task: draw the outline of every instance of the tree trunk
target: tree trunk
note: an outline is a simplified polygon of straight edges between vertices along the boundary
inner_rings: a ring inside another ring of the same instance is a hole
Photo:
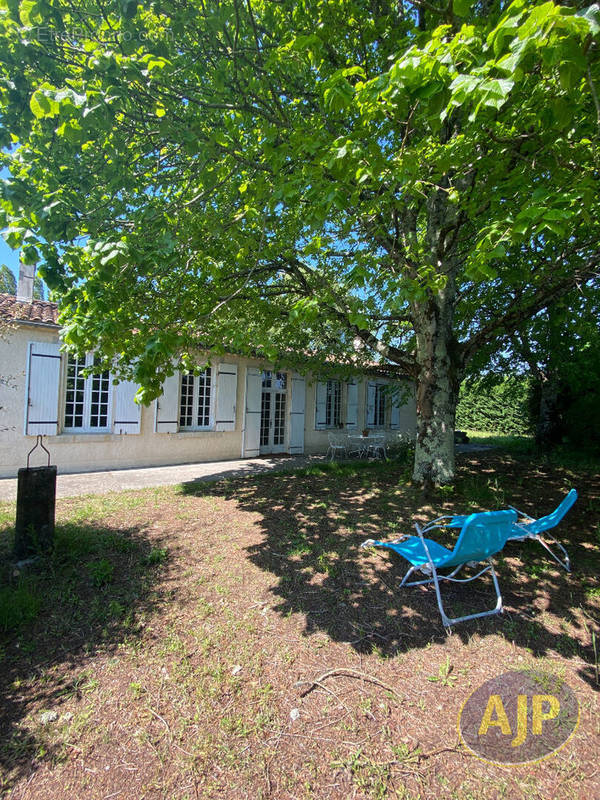
[[[436,275],[438,286],[426,289],[424,299],[418,299],[411,305],[415,338],[417,435],[416,440],[413,479],[423,485],[427,492],[432,486],[453,483],[455,470],[454,437],[456,408],[458,397],[460,370],[459,348],[454,333],[454,316],[456,301],[456,278],[458,264],[455,253],[455,227],[458,223],[454,206],[448,202],[447,179],[443,179],[438,190],[433,192],[427,199],[427,223],[425,239],[428,252],[426,263],[431,273]],[[451,137],[454,123],[447,122],[446,139]]]
[[[413,479],[427,487],[451,483],[454,479],[455,468],[454,445],[455,419],[460,377],[458,366],[457,348],[453,333],[454,293],[450,285],[437,293],[424,308],[419,309],[415,316],[417,377],[416,399],[417,403],[417,431]]]
[[[536,429],[536,444],[543,449],[550,449],[559,442],[561,431],[561,422],[559,409],[560,389],[560,381],[551,374],[545,374],[540,381],[540,393],[539,414]]]

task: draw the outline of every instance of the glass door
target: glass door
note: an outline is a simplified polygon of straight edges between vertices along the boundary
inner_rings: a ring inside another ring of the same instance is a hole
[[[260,428],[260,452],[265,454],[285,452],[286,447],[286,415],[287,393],[287,373],[283,372],[263,371],[262,377],[261,423]]]

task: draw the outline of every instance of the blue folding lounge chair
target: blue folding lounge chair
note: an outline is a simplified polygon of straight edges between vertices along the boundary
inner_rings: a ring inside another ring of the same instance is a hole
[[[571,569],[570,560],[566,549],[547,531],[558,525],[577,500],[578,495],[576,489],[571,489],[556,509],[548,515],[536,519],[521,511],[510,506],[516,512],[527,522],[516,522],[508,540],[520,541],[531,539],[539,542],[550,554],[558,564],[569,573]],[[549,539],[562,553],[564,557],[563,562],[543,539]]]
[[[460,622],[502,612],[502,600],[496,575],[491,558],[503,548],[517,520],[517,511],[511,510],[475,513],[465,518],[457,541],[452,551],[423,535],[433,529],[447,527],[446,523],[435,520],[422,528],[416,523],[417,536],[411,536],[388,542],[369,540],[363,542],[362,547],[374,546],[385,547],[393,550],[410,562],[411,566],[400,585],[414,586],[433,583],[444,628]],[[439,584],[441,580],[465,583],[476,579],[489,570],[491,573],[497,597],[496,606],[490,610],[450,619],[444,611]],[[454,577],[463,566],[475,564],[486,560],[487,566],[472,577],[464,579]],[[423,580],[407,582],[407,580],[416,569],[430,576]],[[440,575],[437,570],[453,568],[449,575]]]
[[[536,519],[512,506],[508,507],[515,511],[526,522],[515,522],[507,541],[522,541],[529,539],[539,542],[550,554],[558,564],[569,573],[571,569],[570,560],[566,550],[548,531],[558,525],[577,500],[578,495],[576,489],[571,489],[556,509],[548,515]],[[441,517],[433,522],[438,523],[445,519],[450,520],[444,524],[448,527],[462,527],[467,517],[458,515],[451,517]],[[563,553],[564,561],[556,555],[544,539],[548,539]]]

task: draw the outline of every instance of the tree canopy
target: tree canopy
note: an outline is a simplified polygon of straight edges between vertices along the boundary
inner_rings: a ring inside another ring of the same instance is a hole
[[[15,276],[10,268],[5,264],[0,264],[0,292],[9,293],[7,294],[15,295],[17,289]]]
[[[0,73],[3,161],[10,171],[1,196],[8,241],[37,262],[48,285],[59,292],[67,342],[78,348],[97,348],[143,384],[142,399],[155,396],[175,357],[186,367],[194,347],[257,353],[283,364],[305,365],[333,355],[338,362],[377,359],[416,380],[418,419],[414,478],[438,482],[452,481],[454,416],[460,378],[471,359],[596,273],[598,263],[599,5],[456,0],[259,2],[247,0],[167,2],[137,5],[135,0],[86,0],[75,6],[63,0],[2,0]]]
[[[4,292],[13,295],[17,295],[17,282],[14,274],[10,268],[5,264],[0,264],[0,292]],[[45,292],[44,283],[37,273],[34,278],[33,287],[33,299],[45,300]]]

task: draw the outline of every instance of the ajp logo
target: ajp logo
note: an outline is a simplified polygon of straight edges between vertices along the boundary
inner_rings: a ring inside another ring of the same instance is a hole
[[[553,674],[535,670],[523,671],[510,671],[488,681],[471,694],[461,709],[458,720],[459,735],[466,746],[477,756],[487,761],[503,764],[523,764],[536,761],[548,756],[566,744],[576,730],[579,719],[579,705],[575,694],[561,678]]]

